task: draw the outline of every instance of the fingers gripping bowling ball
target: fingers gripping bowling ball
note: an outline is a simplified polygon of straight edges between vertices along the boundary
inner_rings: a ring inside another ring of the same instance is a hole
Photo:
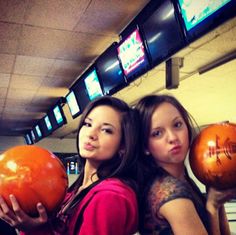
[[[230,123],[219,123],[210,125],[201,131],[194,141],[190,149],[189,159],[190,165],[194,174],[201,182],[207,186],[211,186],[220,189],[228,189],[236,186],[236,124]]]
[[[7,204],[11,207],[9,196],[11,194],[15,195],[22,209],[29,214],[33,216],[37,214],[36,205],[40,201],[46,208],[48,213],[51,213],[56,210],[64,198],[68,185],[68,180],[66,172],[62,163],[55,155],[47,150],[37,146],[22,145],[11,148],[4,152],[0,156],[0,195],[6,200]]]

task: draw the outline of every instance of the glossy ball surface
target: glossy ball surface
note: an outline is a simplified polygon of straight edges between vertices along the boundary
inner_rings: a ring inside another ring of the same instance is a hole
[[[37,215],[36,204],[40,201],[46,208],[48,213],[50,213],[57,209],[64,198],[68,185],[68,178],[64,167],[60,160],[52,153],[45,149],[37,146],[24,145],[11,148],[7,150],[0,155],[0,194],[11,208],[11,204],[9,199],[9,195],[12,194],[16,197],[22,209],[30,215]]]
[[[219,123],[210,125],[201,131],[194,141],[190,149],[189,159],[190,161],[190,165],[194,174],[198,179],[200,181],[207,186],[211,186],[218,189],[228,189],[236,186],[236,124],[230,123]]]

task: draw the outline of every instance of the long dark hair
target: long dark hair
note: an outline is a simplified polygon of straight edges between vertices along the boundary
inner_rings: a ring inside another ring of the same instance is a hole
[[[55,231],[59,231],[64,234],[68,228],[68,223],[70,216],[72,216],[77,205],[88,192],[91,188],[104,179],[112,177],[118,178],[133,188],[137,192],[137,188],[138,166],[137,168],[138,160],[139,148],[140,144],[138,143],[139,139],[139,131],[138,124],[139,124],[137,111],[129,107],[127,103],[117,98],[109,96],[104,96],[96,99],[88,104],[80,118],[80,122],[78,127],[77,136],[76,140],[81,172],[76,181],[72,184],[68,190],[68,192],[76,192],[81,185],[83,180],[84,172],[84,168],[86,160],[80,156],[79,151],[79,133],[83,125],[86,118],[91,111],[96,107],[104,105],[111,106],[109,107],[113,108],[121,114],[121,141],[120,146],[122,150],[117,152],[112,158],[101,163],[96,173],[99,179],[85,189],[79,194],[71,198],[69,197],[62,203],[61,209],[51,223]]]
[[[129,105],[123,101],[117,98],[109,96],[104,96],[96,99],[88,104],[81,117],[77,133],[77,147],[79,159],[81,166],[81,174],[74,184],[73,184],[71,189],[73,190],[74,187],[79,187],[79,184],[81,184],[84,168],[85,162],[86,160],[79,155],[79,132],[83,125],[85,120],[88,115],[95,107],[103,105],[107,105],[113,108],[121,114],[121,141],[120,145],[122,148],[122,152],[118,152],[110,159],[102,163],[97,170],[97,175],[100,180],[110,177],[114,177],[128,181],[135,181],[137,176],[137,165],[136,167],[139,151],[139,145],[138,143],[139,139],[138,116],[137,111],[129,107]]]
[[[157,107],[164,103],[170,103],[178,110],[187,126],[188,132],[189,143],[191,143],[196,133],[194,128],[195,120],[175,97],[168,95],[148,95],[139,100],[139,101],[135,107],[139,115],[141,133],[139,134],[142,138],[141,145],[141,152],[139,160],[139,163],[141,175],[139,178],[140,196],[139,204],[140,216],[140,228],[142,231],[144,211],[146,200],[147,192],[150,186],[155,178],[158,174],[162,174],[162,171],[158,167],[153,157],[145,154],[145,152],[148,148],[148,143],[151,127],[151,121],[153,114]]]

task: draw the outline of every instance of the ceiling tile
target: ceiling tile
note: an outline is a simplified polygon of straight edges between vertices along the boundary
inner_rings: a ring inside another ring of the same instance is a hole
[[[34,105],[30,104],[32,105],[26,107],[25,109],[27,112],[40,113],[46,113],[48,110],[48,106],[44,104],[45,105]]]
[[[72,38],[70,39],[69,40],[63,52],[59,53],[58,58],[66,59],[68,60],[72,60],[84,63],[90,63],[99,55],[113,42],[118,39],[110,36],[105,37],[99,34],[83,33],[74,33]]]
[[[18,89],[12,88],[10,89],[9,89],[7,97],[9,99],[15,99],[30,100],[28,101],[32,100],[33,96],[35,95],[35,91],[24,89]]]
[[[14,70],[15,75],[16,74],[22,74],[40,76],[47,75],[54,61],[53,59],[42,58],[38,57],[22,56],[21,55],[16,57],[16,62]]]
[[[43,82],[42,85],[42,87],[55,88],[65,88],[70,87],[72,83],[73,83],[75,79],[71,77],[65,78],[67,77],[58,77],[54,76],[56,77],[46,77]]]
[[[37,76],[19,75],[13,74],[11,80],[10,84],[10,88],[23,89],[33,90],[37,90],[40,86],[44,78],[43,76]]]
[[[58,97],[51,97],[50,94],[46,94],[48,95],[37,95],[32,99],[31,104],[33,106],[44,106],[47,110],[58,101]]]
[[[6,99],[6,106],[14,107],[15,106],[27,106],[31,105],[31,100],[27,99],[29,100],[25,99],[22,99],[14,98],[15,97]]]
[[[27,13],[25,19],[26,17],[25,23],[32,25],[41,26],[50,28],[59,29],[72,30],[76,24],[80,17],[80,16],[87,7],[90,1],[84,0],[79,0],[81,1],[75,0],[49,0],[51,1],[45,0],[31,0]]]
[[[140,10],[145,6],[145,4],[149,2],[148,0],[144,1],[135,1],[135,4],[132,2],[120,0],[115,1],[99,0],[93,0],[86,10],[85,14],[82,15],[78,24],[75,29],[75,31],[89,32],[94,34],[99,33],[99,34],[117,36],[127,23],[131,21],[134,16],[138,14]]]
[[[22,115],[21,114],[25,113],[26,109],[26,106],[24,105],[15,105],[13,109],[13,106],[5,106],[4,111],[4,113],[9,114],[15,114],[17,111],[18,115]]]
[[[0,98],[2,99],[6,98],[7,92],[7,88],[1,88],[0,86]]]
[[[68,31],[50,29],[48,28],[35,27],[29,26],[24,26],[23,28],[22,37],[20,41],[19,49],[18,50],[19,54],[40,57],[52,58],[56,58],[59,52],[63,52],[67,42],[72,36],[72,33]]]
[[[8,122],[10,119],[10,121],[12,120],[13,121],[14,120],[18,122],[19,121],[25,121],[34,122],[42,117],[42,113],[38,113],[22,112],[21,115],[12,115],[12,113],[4,112],[3,112],[2,116],[3,120]]]
[[[3,107],[5,103],[5,99],[0,98],[0,107],[2,108]]]
[[[81,17],[79,22],[75,28],[75,31],[88,33],[112,36],[115,37],[118,35],[126,21],[127,15],[124,13],[119,12],[115,13],[113,13],[110,17],[106,10],[104,11],[96,11],[94,12],[88,11],[86,15],[84,15]]]
[[[13,55],[4,54],[0,54],[0,73],[11,73],[12,71],[15,59],[15,56]]]
[[[66,60],[55,60],[48,74],[48,76],[54,77],[65,78],[71,81],[75,80],[75,79],[80,73],[85,66],[87,66],[87,64],[83,64],[76,62],[78,61]]]
[[[17,24],[7,23],[0,22],[0,53],[15,54],[17,50],[18,42],[21,30],[21,25]]]
[[[3,0],[1,1],[0,2],[0,10],[1,8],[0,20],[5,21],[12,22],[23,23],[24,21],[24,16],[29,0],[19,1],[20,0],[6,0],[8,1]]]
[[[0,87],[8,87],[11,75],[9,74],[0,73]]]
[[[127,1],[121,0],[112,1],[102,0],[96,0],[92,1],[88,9],[94,12],[99,11],[104,11],[104,9],[107,13],[108,14],[112,15],[113,13],[120,12],[124,12],[128,15],[129,15],[133,17],[138,14],[138,12],[151,0],[136,0],[134,5],[134,1],[132,0],[125,0]]]

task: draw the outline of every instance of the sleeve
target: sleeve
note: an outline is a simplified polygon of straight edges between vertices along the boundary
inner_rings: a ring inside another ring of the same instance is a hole
[[[129,235],[134,233],[137,231],[138,217],[137,203],[135,197],[128,197],[128,195],[121,195],[116,192],[110,192],[104,191],[96,194],[90,202],[84,212],[83,221],[79,231],[76,235],[86,235],[90,234],[103,235]]]
[[[179,198],[186,198],[192,200],[192,195],[190,189],[187,185],[187,184],[171,176],[167,176],[165,177],[160,179],[156,179],[153,184],[148,195],[148,200],[152,209],[154,213],[154,214],[158,215],[159,210],[161,206],[170,201]]]

